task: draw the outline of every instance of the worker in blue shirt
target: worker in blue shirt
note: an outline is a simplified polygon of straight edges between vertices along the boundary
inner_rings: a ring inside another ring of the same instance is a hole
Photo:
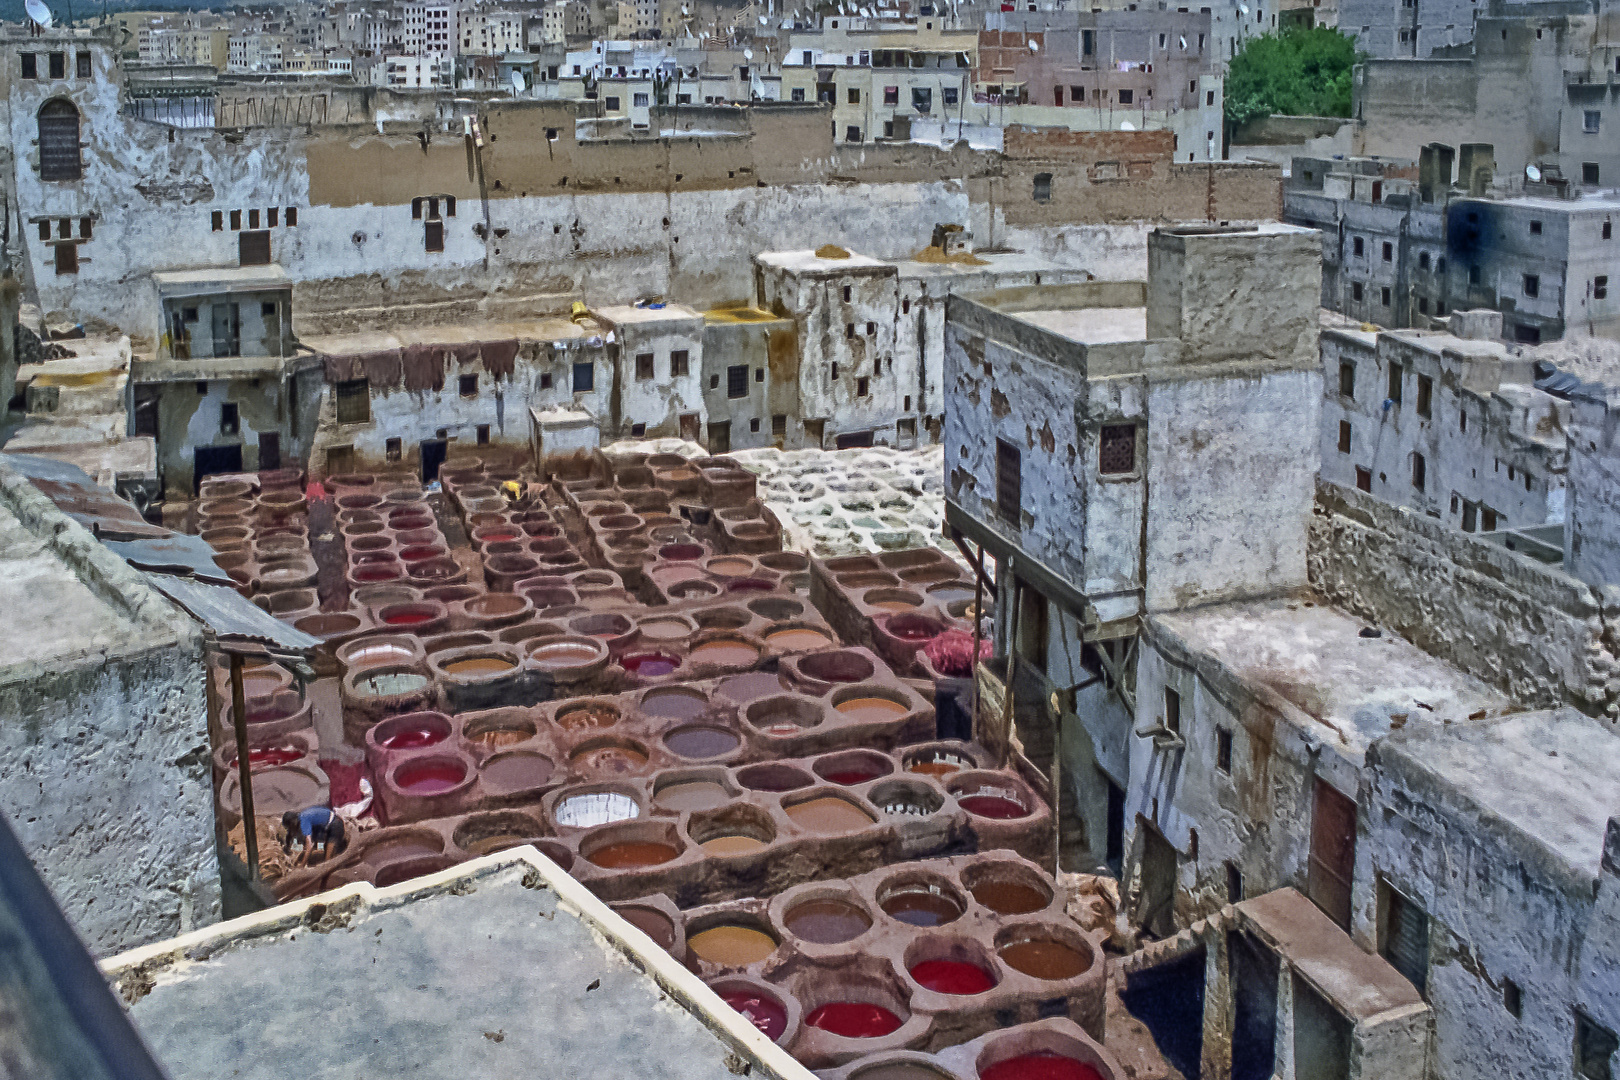
[[[302,867],[310,862],[317,846],[322,850],[322,861],[328,861],[346,849],[347,843],[344,825],[340,816],[327,807],[315,806],[299,811],[286,811],[281,819],[284,832],[283,849],[290,854],[294,844],[298,843],[303,847],[295,864]]]

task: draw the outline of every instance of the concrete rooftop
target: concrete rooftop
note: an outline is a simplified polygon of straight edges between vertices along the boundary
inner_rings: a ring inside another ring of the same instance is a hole
[[[1099,307],[1093,308],[1048,309],[1016,312],[1016,317],[1074,341],[1087,345],[1146,340],[1145,308]]]
[[[480,322],[459,324],[397,327],[393,330],[327,335],[299,335],[300,344],[313,352],[328,355],[352,355],[424,344],[444,345],[512,339],[549,342],[579,340],[603,334],[606,330],[593,320],[577,323],[568,318],[555,317],[516,322]]]
[[[829,274],[864,271],[879,271],[891,268],[893,264],[881,260],[851,252],[848,258],[836,259],[826,259],[818,257],[814,250],[800,250],[761,252],[754,257],[760,264],[794,273]]]
[[[695,310],[682,304],[670,302],[658,308],[627,305],[616,305],[594,309],[594,314],[617,325],[647,325],[694,320],[703,317]]]
[[[665,953],[532,849],[522,847],[380,891],[361,884],[126,953],[105,963],[139,1029],[174,1080],[399,1077],[469,1080],[541,1077],[551,1080],[731,1080],[736,1075],[797,1080],[811,1076]]]
[[[1359,759],[1369,743],[1400,727],[1430,728],[1462,722],[1480,711],[1498,715],[1512,707],[1511,700],[1480,681],[1386,630],[1377,639],[1358,636],[1367,623],[1307,595],[1224,604],[1152,616],[1152,621],[1180,638],[1197,660],[1201,654],[1248,684],[1266,686],[1303,712],[1337,732],[1341,750]]]
[[[1454,800],[1469,820],[1506,827],[1591,882],[1598,877],[1606,822],[1620,807],[1620,735],[1571,708],[1522,713],[1483,723],[1399,733],[1380,748],[1380,757],[1403,774],[1426,773],[1438,782],[1425,785],[1439,799]]]

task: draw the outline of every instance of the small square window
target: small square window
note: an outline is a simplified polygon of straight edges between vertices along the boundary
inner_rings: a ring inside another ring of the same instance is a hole
[[[756,384],[762,384],[765,379],[765,369],[756,367],[754,370],[754,380]]]
[[[1359,303],[1363,300],[1364,292],[1362,283],[1356,282],[1352,284],[1352,300]]]
[[[647,352],[637,354],[635,360],[635,375],[638,380],[645,380],[652,379],[654,375],[654,366],[655,354]]]
[[[278,306],[276,302],[272,301],[261,302],[261,318],[268,320],[275,320],[278,316]]]
[[[1386,262],[1392,261],[1393,249],[1392,243],[1387,241],[1382,243],[1382,260]]]
[[[1525,296],[1533,298],[1539,296],[1539,275],[1527,274],[1523,276],[1523,291]]]
[[[369,382],[365,379],[338,382],[334,388],[337,422],[343,424],[367,423],[371,420],[370,407]]]
[[[61,239],[69,239],[72,235],[72,222],[70,218],[60,218],[58,222],[57,236]]]
[[[865,377],[860,377],[857,381],[857,387],[856,396],[861,398],[869,395],[869,378]]]
[[[222,211],[216,210],[211,213],[211,230],[215,232],[223,231],[224,227],[224,215]]]
[[[237,403],[231,402],[221,403],[220,426],[221,434],[237,434],[240,429],[239,407]]]
[[[841,292],[843,302],[847,303],[851,301],[852,295],[852,287],[848,285],[844,285]]]
[[[1232,758],[1233,734],[1231,730],[1221,727],[1217,732],[1217,741],[1216,766],[1221,772],[1230,773],[1232,768]]]
[[[38,78],[37,54],[23,52],[20,56],[21,66],[21,78],[33,80]]]
[[[1391,303],[1391,289],[1388,287],[1381,287],[1380,294],[1381,306],[1389,307]]]
[[[573,364],[572,373],[572,385],[574,393],[589,392],[594,391],[594,364],[589,362],[582,362]]]
[[[1136,427],[1132,424],[1103,425],[1100,435],[1099,456],[1099,473],[1106,475],[1128,474],[1135,471]]]
[[[477,445],[488,445],[490,440],[490,425],[486,424],[481,424],[476,426],[476,439]]]
[[[1427,418],[1431,416],[1432,398],[1432,379],[1428,376],[1419,376],[1417,389],[1416,412],[1421,417]]]
[[[442,220],[431,220],[424,222],[424,247],[426,252],[444,252],[444,224]]]
[[[709,380],[709,390],[717,390],[719,386],[719,374],[711,374]]]
[[[1600,275],[1593,278],[1593,299],[1606,299],[1608,279],[1606,275]]]
[[[1419,491],[1425,490],[1426,476],[1426,460],[1423,454],[1414,453],[1412,460],[1412,486]]]
[[[398,462],[402,460],[403,453],[402,448],[402,439],[398,437],[392,437],[385,440],[385,456],[387,461],[392,462]]]
[[[56,275],[77,274],[79,270],[79,262],[76,245],[69,243],[55,245],[54,250],[54,266]]]
[[[260,228],[260,211],[255,208],[248,211],[248,229],[256,230]]]
[[[1599,164],[1594,162],[1584,162],[1582,165],[1582,183],[1589,186],[1597,186],[1600,182],[1600,171]]]
[[[1597,133],[1600,131],[1601,119],[1601,110],[1583,110],[1583,132],[1588,133]]]
[[[750,425],[750,432],[755,433],[759,432],[761,427],[761,422],[759,418],[752,418],[749,423]]]
[[[49,54],[48,63],[49,79],[58,80],[66,78],[66,53],[54,52]]]
[[[458,376],[459,396],[468,398],[476,397],[478,392],[478,379],[476,374],[466,374]]]
[[[1364,254],[1364,239],[1361,237],[1354,237],[1352,243],[1353,251],[1353,255],[1361,258]]]
[[[1163,691],[1164,710],[1163,715],[1164,725],[1169,731],[1179,734],[1181,730],[1181,694],[1175,689],[1166,685]]]
[[[242,216],[240,210],[230,210],[230,228],[234,231],[239,231],[242,227]]]
[[[745,398],[748,393],[748,375],[749,369],[747,365],[732,365],[727,368],[727,395],[729,399]]]
[[[296,227],[298,223],[298,211],[297,207],[285,207],[285,223],[287,227]]]
[[[267,227],[272,228],[277,227],[279,223],[279,208],[275,207],[267,208],[266,215]]]
[[[552,389],[554,385],[553,373],[547,372],[540,375],[540,389]]]
[[[672,377],[681,377],[689,375],[689,350],[673,350],[670,355]]]
[[[1529,230],[1531,235],[1537,236],[1542,235],[1542,222],[1538,220],[1532,220],[1529,224]]]

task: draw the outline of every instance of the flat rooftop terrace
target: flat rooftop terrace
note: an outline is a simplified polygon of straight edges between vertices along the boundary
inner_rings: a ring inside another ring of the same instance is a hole
[[[1146,340],[1146,309],[1142,307],[1098,307],[1094,308],[1043,309],[1018,312],[1016,317],[1069,339],[1087,345],[1139,341]]]
[[[1149,617],[1154,627],[1178,638],[1197,666],[1212,664],[1250,687],[1265,687],[1337,734],[1340,750],[1359,760],[1370,742],[1402,727],[1429,729],[1462,723],[1479,714],[1500,714],[1512,707],[1512,702],[1480,680],[1432,656],[1387,630],[1372,639],[1359,634],[1370,625],[1305,593],[1290,597],[1224,604]]]
[[[1421,775],[1471,822],[1487,822],[1528,839],[1548,855],[1589,882],[1598,878],[1607,820],[1620,809],[1620,736],[1572,708],[1516,714],[1481,723],[1400,733],[1379,748],[1380,758],[1411,781]]]
[[[127,1002],[137,1027],[175,1080],[213,1080],[217,1077],[326,1080],[402,1076],[473,1080],[533,1077],[551,1080],[730,1080],[737,1075],[806,1080],[811,1076],[660,949],[530,848],[495,855],[384,890],[359,884],[127,953],[102,965]]]

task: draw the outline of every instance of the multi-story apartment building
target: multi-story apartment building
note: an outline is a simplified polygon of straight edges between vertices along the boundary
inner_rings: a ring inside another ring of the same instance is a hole
[[[872,26],[878,20],[829,18],[820,31],[792,33],[783,61],[781,93],[787,101],[831,103],[834,138],[851,144],[895,136],[895,119],[944,117],[959,111],[971,90],[971,73],[978,46],[977,31],[946,29],[942,22],[924,18],[917,24],[892,29]]]
[[[552,0],[540,9],[538,20],[530,23],[528,31],[529,46],[564,44],[571,38],[577,39],[590,35],[590,10],[588,5],[581,0]]]
[[[1620,283],[1620,252],[1614,237],[1620,197],[1545,184],[1529,185],[1530,194],[1490,195],[1491,147],[1471,144],[1462,147],[1462,172],[1453,189],[1451,148],[1424,147],[1422,164],[1378,159],[1295,159],[1284,189],[1284,220],[1318,229],[1324,237],[1322,305],[1351,317],[1387,327],[1426,326],[1458,309],[1487,308],[1503,313],[1503,334],[1512,341],[1531,344],[1572,334],[1608,336],[1620,329],[1620,299],[1610,299],[1610,281]]]
[[[208,65],[222,70],[228,65],[230,31],[218,18],[203,12],[199,15],[165,19],[143,26],[137,36],[139,60],[150,63]]]
[[[454,73],[454,60],[431,54],[420,56],[409,55],[389,57],[384,61],[386,73],[386,85],[397,88],[422,88],[445,87],[453,85]]]
[[[520,11],[499,8],[465,7],[457,11],[457,33],[459,37],[459,52],[470,55],[498,56],[525,50],[525,14]]]
[[[456,34],[458,4],[427,0],[427,2],[407,2],[399,5],[402,27],[402,46],[406,54],[413,56],[456,55],[458,42]]]
[[[228,70],[239,72],[281,72],[284,58],[292,49],[291,41],[284,35],[256,30],[247,30],[234,33],[230,36],[228,46]]]

